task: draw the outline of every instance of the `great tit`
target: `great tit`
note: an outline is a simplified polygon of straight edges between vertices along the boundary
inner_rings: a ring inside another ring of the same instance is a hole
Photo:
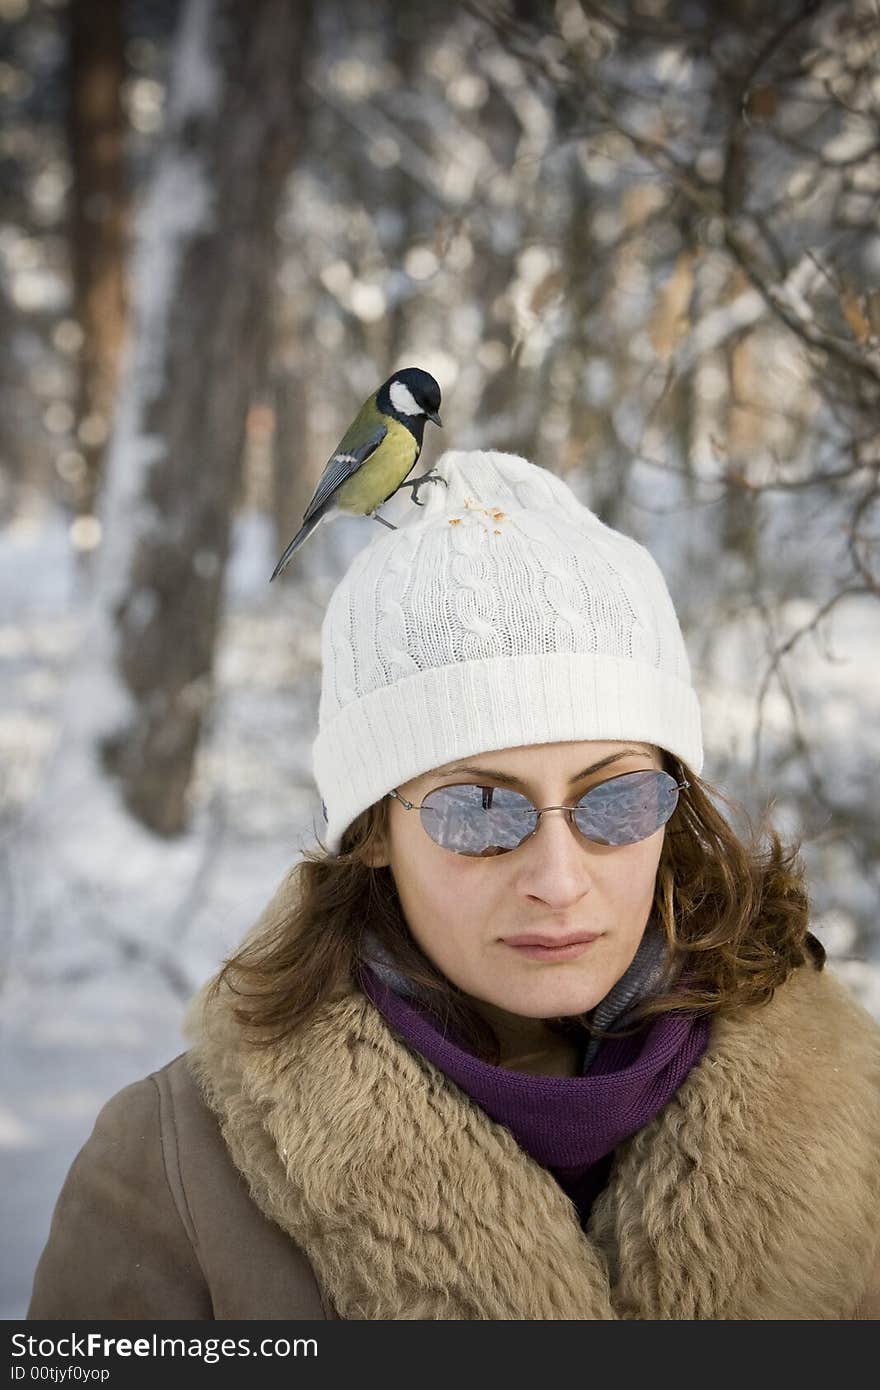
[[[408,482],[403,482],[420,456],[426,420],[441,426],[439,411],[441,396],[440,386],[430,374],[416,367],[396,371],[366,400],[327,463],[303,517],[303,525],[284,552],[271,577],[270,583],[282,572],[296,551],[321,522],[339,514],[368,515],[392,530],[398,528],[377,514],[379,506],[404,487],[412,488],[412,500],[419,506],[417,493],[422,484],[429,481],[447,482],[440,474],[430,472]]]

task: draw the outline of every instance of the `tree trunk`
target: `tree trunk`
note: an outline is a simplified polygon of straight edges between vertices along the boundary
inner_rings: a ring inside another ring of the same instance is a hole
[[[284,0],[256,0],[246,7],[229,0],[187,0],[181,15],[170,77],[167,124],[150,193],[145,203],[136,276],[136,314],[127,407],[114,447],[119,473],[108,508],[115,525],[135,528],[125,555],[126,585],[112,606],[117,626],[119,671],[132,700],[127,718],[102,744],[105,764],[119,775],[126,804],[134,815],[159,834],[176,834],[186,826],[188,789],[203,718],[212,692],[212,668],[233,508],[239,482],[247,412],[266,352],[276,263],[276,221],[281,195],[300,140],[295,116],[309,6]]]
[[[70,9],[70,56],[68,112],[68,137],[72,174],[70,212],[74,309],[84,336],[78,363],[75,414],[80,450],[86,463],[82,475],[74,480],[74,495],[77,512],[92,513],[100,484],[106,440],[109,434],[125,320],[124,258],[128,213],[124,165],[124,120],[120,95],[124,70],[122,0],[105,0],[100,4],[74,0]]]

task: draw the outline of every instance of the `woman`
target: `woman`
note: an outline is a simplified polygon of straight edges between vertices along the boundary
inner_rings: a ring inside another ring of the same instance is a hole
[[[247,940],[190,1007],[188,1052],[110,1100],[67,1178],[36,1275],[30,1318],[659,1319],[876,1318],[880,1312],[880,1028],[824,966],[824,950],[810,934],[801,861],[770,829],[766,845],[741,842],[703,786],[700,717],[680,628],[660,570],[644,548],[599,522],[553,474],[505,454],[447,453],[437,466],[443,481],[404,525],[360,551],[331,598],[322,631],[322,691],[313,763],[327,823],[325,843],[298,863]]]

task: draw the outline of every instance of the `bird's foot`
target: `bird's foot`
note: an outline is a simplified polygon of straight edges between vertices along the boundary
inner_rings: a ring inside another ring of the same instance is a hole
[[[418,500],[418,492],[421,486],[427,482],[442,482],[444,486],[448,486],[447,478],[435,471],[431,471],[418,478],[402,483],[396,491],[402,490],[402,488],[412,488],[412,500],[416,505],[423,506],[424,504]]]
[[[387,521],[386,519],[379,515],[378,511],[375,510],[369,514],[372,518],[390,529],[400,529],[395,525]]]

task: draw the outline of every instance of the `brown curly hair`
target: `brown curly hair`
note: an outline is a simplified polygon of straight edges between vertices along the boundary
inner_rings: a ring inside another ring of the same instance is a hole
[[[808,930],[809,906],[799,842],[783,845],[766,812],[758,829],[742,807],[693,773],[686,764],[659,748],[665,770],[688,784],[667,827],[656,879],[651,918],[661,923],[669,943],[673,982],[666,991],[640,1002],[630,1032],[651,1017],[674,1010],[699,1015],[731,1015],[768,1002],[793,971],[810,961],[818,970],[824,966],[825,948]],[[373,852],[384,843],[388,821],[388,797],[364,810],[345,831],[338,855],[320,844],[293,867],[242,946],[225,961],[209,992],[228,987],[236,997],[235,1014],[252,1044],[267,1044],[304,1024],[325,1002],[349,991],[356,982],[363,934],[369,929],[439,1021],[482,1059],[497,1065],[501,1053],[498,1036],[466,996],[436,968],[409,933],[389,866],[371,867]],[[547,1019],[547,1026],[560,1034],[603,1036],[586,1014],[572,1019]],[[748,831],[742,839],[712,802],[714,797],[744,817]]]

